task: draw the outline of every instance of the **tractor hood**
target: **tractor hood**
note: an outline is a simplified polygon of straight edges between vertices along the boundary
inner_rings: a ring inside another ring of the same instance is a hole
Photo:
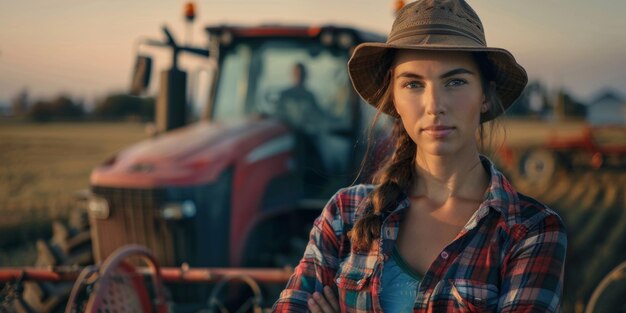
[[[287,127],[278,121],[271,119],[252,118],[244,120],[226,123],[212,122],[201,122],[142,141],[122,151],[92,171],[90,179],[91,186],[98,186],[120,188],[155,188],[169,186],[187,186],[213,182],[229,166],[237,162],[258,154],[258,150],[263,147],[264,143],[278,141],[286,144],[279,145],[273,144],[274,153],[286,152],[291,149],[293,141]]]

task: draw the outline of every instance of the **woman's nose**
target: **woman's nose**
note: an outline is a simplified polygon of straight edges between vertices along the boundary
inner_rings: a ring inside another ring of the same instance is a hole
[[[440,92],[437,87],[430,85],[432,86],[427,87],[425,93],[425,100],[424,98],[426,109],[426,113],[430,115],[438,115],[445,114],[446,110]]]

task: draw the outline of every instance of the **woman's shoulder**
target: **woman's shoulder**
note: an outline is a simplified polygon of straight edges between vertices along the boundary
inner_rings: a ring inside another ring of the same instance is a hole
[[[558,213],[543,203],[532,197],[517,191],[517,196],[519,200],[519,207],[518,212],[519,218],[519,222],[524,228],[528,230],[539,227],[545,227],[549,226],[558,229],[563,232],[565,231],[565,226],[562,219]]]
[[[356,219],[361,215],[362,215],[367,205],[366,199],[367,200],[371,192],[375,189],[375,185],[367,184],[359,184],[339,189],[325,207],[326,214],[335,217],[332,219],[336,220],[340,218],[343,224],[353,224]]]
[[[518,191],[502,172],[500,172],[492,162],[486,158],[483,158],[483,162],[490,171],[491,179],[490,187],[488,191],[487,201],[489,206],[493,207],[503,215],[507,225],[510,230],[522,230],[522,232],[527,232],[533,229],[544,227],[551,225],[564,232],[564,224],[558,213],[545,204],[534,198]]]
[[[566,227],[562,219],[557,212],[535,198],[514,190],[510,190],[513,194],[501,204],[506,204],[496,209],[500,211],[505,227],[506,232],[514,242],[524,241],[533,238],[540,241],[554,239],[565,246],[567,242]]]
[[[542,202],[530,196],[516,190],[511,187],[507,187],[509,190],[509,195],[507,200],[503,201],[506,205],[501,207],[503,214],[512,236],[519,239],[530,235],[535,234],[550,232],[565,234],[565,225],[562,219],[558,213]]]
[[[370,193],[374,190],[376,186],[371,184],[359,184],[346,187],[338,190],[335,196],[350,201],[356,201],[358,202],[363,199],[368,197]]]

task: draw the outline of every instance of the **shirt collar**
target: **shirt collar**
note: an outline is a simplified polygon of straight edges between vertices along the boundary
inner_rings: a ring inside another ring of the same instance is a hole
[[[484,207],[492,208],[502,215],[503,219],[510,225],[515,224],[520,217],[519,199],[517,192],[508,180],[487,157],[481,155],[480,158],[483,165],[489,174],[490,176],[490,182],[485,194],[483,203],[481,204],[481,208]]]

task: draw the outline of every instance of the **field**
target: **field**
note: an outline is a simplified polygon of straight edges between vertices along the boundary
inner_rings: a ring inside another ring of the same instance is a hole
[[[138,123],[57,123],[43,124],[21,123],[2,120],[0,124],[0,212],[2,216],[0,222],[0,265],[7,265],[19,262],[23,257],[31,258],[33,246],[15,249],[15,245],[35,238],[48,236],[50,229],[50,219],[64,218],[72,207],[74,194],[78,190],[88,188],[90,170],[124,147],[147,137],[143,125]]]

